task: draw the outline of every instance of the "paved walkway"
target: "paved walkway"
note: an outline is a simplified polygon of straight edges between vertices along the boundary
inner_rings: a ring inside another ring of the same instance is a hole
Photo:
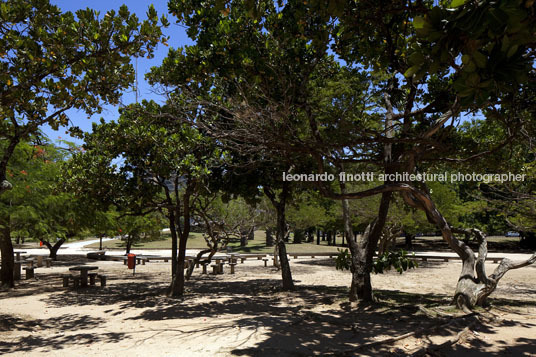
[[[64,243],[58,252],[59,255],[64,254],[80,254],[84,255],[91,251],[95,251],[95,248],[84,248],[88,245],[99,242],[99,238],[94,240],[89,240]],[[505,257],[514,260],[527,260],[532,254],[520,253],[506,253],[494,252],[492,253],[488,253],[488,257]],[[133,249],[130,253],[137,254],[152,255],[170,257],[171,255],[171,249],[150,250],[144,249]],[[422,255],[436,256],[457,257],[457,255],[453,252],[440,252],[428,251],[422,252],[416,251],[415,254]],[[26,255],[48,254],[49,250],[45,246],[35,249],[15,249],[26,251]],[[107,250],[107,255],[123,255],[125,251],[123,250]],[[196,249],[187,250],[186,254],[195,254],[200,250]],[[103,238],[103,242],[114,239],[115,238]]]

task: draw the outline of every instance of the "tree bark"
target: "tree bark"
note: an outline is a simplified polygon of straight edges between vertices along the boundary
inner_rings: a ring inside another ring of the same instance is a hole
[[[182,209],[184,221],[183,228],[178,230],[179,235],[178,258],[175,273],[172,277],[172,280],[170,288],[170,295],[174,297],[180,297],[184,295],[185,276],[184,272],[185,260],[185,255],[189,233],[191,228],[190,223],[190,217],[191,203],[190,201],[193,187],[191,182],[186,188],[182,198]]]
[[[175,219],[174,210],[170,208],[169,216],[168,216],[172,243],[171,252],[171,263],[172,277],[176,273],[178,250],[178,237],[176,228],[175,223]]]
[[[274,240],[271,228],[267,228],[266,231],[266,246],[269,247],[274,246]]]
[[[406,249],[411,249],[413,246],[413,241],[415,237],[415,235],[413,234],[405,233],[405,245]]]
[[[185,260],[185,256],[186,246],[188,235],[185,236],[181,234],[179,241],[178,258],[175,275],[172,277],[172,281],[170,289],[170,295],[175,297],[179,297],[184,295],[185,276],[184,272]]]
[[[285,205],[284,199],[277,207],[277,243],[279,260],[282,274],[282,280],[283,290],[287,291],[294,290],[295,287],[293,281],[289,263],[287,255],[285,242],[284,239],[286,235],[286,230]]]
[[[14,258],[13,247],[11,239],[10,218],[9,214],[4,214],[0,216],[0,249],[2,260],[1,266],[2,270],[1,275],[2,285],[10,288],[14,287]]]
[[[240,245],[241,247],[245,247],[247,245],[248,241],[249,232],[247,230],[243,230],[241,231],[240,232]]]
[[[381,232],[385,224],[388,212],[391,194],[382,194],[381,201],[377,218],[368,225],[364,233],[355,241],[349,238],[347,242],[352,256],[351,265],[352,279],[350,291],[350,301],[359,301],[372,302],[374,298],[373,293],[370,276],[373,266],[373,260],[375,252]],[[343,216],[345,231],[351,236],[353,235],[350,218],[348,200],[343,200]],[[341,188],[344,190],[344,184]]]
[[[293,243],[298,244],[302,243],[304,235],[303,232],[304,234],[303,230],[297,229],[295,231],[294,229],[294,234]]]
[[[20,141],[21,137],[20,133],[10,137],[8,146],[5,149],[3,153],[2,158],[0,162],[0,195],[6,191],[11,190],[13,186],[7,179],[6,174],[9,161],[14,152],[16,147]]]
[[[268,189],[263,190],[276,210],[277,217],[276,219],[277,223],[276,228],[276,245],[274,255],[274,264],[276,264],[276,255],[278,258],[282,275],[282,288],[287,291],[295,289],[286,250],[285,239],[287,231],[286,216],[286,203],[289,194],[288,189],[288,184],[284,183],[281,191],[279,195],[279,200],[277,200],[275,194]]]
[[[126,254],[129,254],[131,249],[131,238],[130,234],[128,234],[126,240]]]
[[[53,245],[49,242],[42,239],[39,240],[49,249],[49,258],[51,258],[55,260],[57,260],[57,253],[61,246],[65,241],[65,239],[63,238],[61,238]]]

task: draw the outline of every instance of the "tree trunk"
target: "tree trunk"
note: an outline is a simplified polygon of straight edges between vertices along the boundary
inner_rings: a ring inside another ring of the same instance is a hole
[[[320,241],[321,237],[320,234],[321,236],[320,230],[317,230],[317,245],[320,245]]]
[[[274,238],[272,233],[272,229],[271,228],[267,228],[265,234],[266,232],[266,246],[269,247],[274,246]]]
[[[177,262],[177,257],[178,241],[177,232],[175,224],[175,216],[174,211],[173,209],[169,209],[168,217],[171,237],[172,242],[171,253],[171,266],[172,276],[174,276],[176,272]]]
[[[415,235],[413,234],[405,233],[405,245],[406,249],[412,249],[413,247],[413,241],[415,237]]]
[[[249,234],[247,230],[246,231],[242,230],[240,232],[240,247],[245,247],[247,245],[248,237]]]
[[[370,223],[364,233],[355,241],[352,239],[346,239],[352,256],[351,263],[352,280],[349,297],[350,301],[358,301],[373,302],[373,293],[371,283],[370,275],[372,271],[374,255],[378,240],[386,220],[388,212],[391,193],[382,194],[378,217],[371,223]],[[353,235],[351,224],[348,200],[343,200],[343,218],[345,230],[349,236]],[[341,182],[341,190],[345,193],[345,186]]]
[[[388,214],[392,192],[387,192],[382,194],[377,218],[375,224],[371,227],[370,234],[366,235],[366,239],[364,239],[365,233],[361,238],[363,246],[362,247],[366,254],[363,285],[358,286],[358,296],[365,301],[373,301],[372,287],[370,281],[370,275],[373,269],[373,260],[380,236],[385,225]],[[360,240],[358,239],[358,245]]]
[[[327,236],[327,240],[328,246],[331,246],[332,232],[330,231],[328,231]]]
[[[367,270],[367,248],[370,242],[370,234],[377,222],[377,219],[376,219],[368,225],[364,233],[360,236],[356,242],[353,241],[349,241],[349,246],[351,254],[352,254],[351,265],[352,278],[349,297],[350,301],[358,301],[373,302],[373,297],[370,276],[370,271]]]
[[[63,238],[59,239],[53,246],[51,243],[40,238],[40,241],[45,245],[46,245],[49,250],[49,258],[51,258],[55,260],[57,260],[57,253],[61,246],[65,241],[65,239]]]
[[[204,254],[209,253],[209,254],[205,260],[204,258],[204,263],[210,264],[213,256],[217,251],[217,247],[213,248],[215,249],[205,249],[199,252],[193,262],[189,267],[186,274],[185,279],[189,280],[191,276],[196,265],[200,263],[201,259]]]
[[[255,228],[253,225],[248,232],[248,236],[247,239],[250,240],[254,240],[254,236]]]
[[[178,259],[176,269],[175,275],[172,277],[172,281],[170,289],[170,295],[175,297],[179,297],[184,295],[185,276],[184,271],[185,259],[186,245],[188,236],[181,235],[179,239]]]
[[[186,248],[190,230],[190,209],[191,205],[190,200],[191,194],[193,187],[188,185],[182,199],[182,209],[184,220],[184,224],[182,230],[179,230],[180,237],[179,235],[178,259],[175,274],[172,278],[170,289],[170,295],[174,297],[180,297],[184,295],[185,276],[184,271]]]
[[[100,235],[99,238],[99,250],[103,250],[102,242],[103,240],[103,235]]]
[[[293,243],[297,244],[301,244],[303,240],[304,235],[303,234],[303,230],[296,229],[294,232],[294,236]]]
[[[282,276],[282,280],[283,290],[294,290],[294,285],[291,272],[286,250],[284,239],[286,235],[286,227],[287,229],[285,214],[286,204],[286,198],[282,199],[278,206],[276,207],[277,211],[277,237],[276,235],[279,260],[281,268]]]
[[[10,288],[14,287],[14,258],[13,247],[11,239],[10,220],[9,214],[1,215],[0,226],[0,249],[2,260],[1,266],[2,268],[1,273],[1,277],[2,285]]]

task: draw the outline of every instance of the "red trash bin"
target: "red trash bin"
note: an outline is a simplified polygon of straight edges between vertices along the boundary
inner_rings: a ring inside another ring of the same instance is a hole
[[[136,255],[134,254],[129,253],[128,255],[127,253],[127,260],[128,268],[131,269],[135,269],[136,261]]]

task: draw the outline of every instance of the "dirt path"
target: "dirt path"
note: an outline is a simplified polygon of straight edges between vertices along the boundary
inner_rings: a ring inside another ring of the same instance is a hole
[[[280,274],[272,268],[265,268],[262,261],[250,260],[237,266],[237,275],[200,275],[198,270],[187,286],[187,296],[182,300],[167,298],[164,293],[169,283],[169,264],[151,263],[137,267],[135,277],[119,262],[90,262],[109,276],[108,286],[104,289],[93,287],[78,291],[62,288],[59,276],[72,265],[81,263],[78,257],[67,258],[51,269],[40,268],[35,271],[39,280],[21,282],[15,290],[0,293],[0,354],[18,356],[37,355],[66,356],[96,355],[109,356],[148,356],[309,355],[315,354],[354,355],[404,355],[426,351],[439,355],[512,356],[536,356],[536,266],[509,272],[501,282],[492,300],[494,308],[478,317],[452,318],[445,315],[459,315],[448,306],[461,267],[460,263],[428,263],[417,270],[401,275],[394,273],[372,276],[379,303],[366,307],[351,306],[346,299],[349,273],[336,271],[328,259],[300,259],[291,261],[293,274],[299,289],[291,293],[279,292]],[[416,331],[419,333],[388,343],[379,342]],[[455,344],[450,342],[462,332]]]

